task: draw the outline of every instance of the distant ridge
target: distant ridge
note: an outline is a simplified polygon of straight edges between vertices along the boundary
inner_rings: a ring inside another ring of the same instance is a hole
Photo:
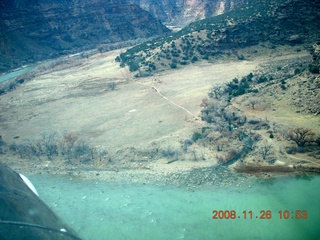
[[[95,47],[99,44],[104,43],[104,44],[130,40],[138,38],[145,38],[170,32],[167,28],[154,18],[146,11],[142,9],[137,5],[121,4],[113,3],[117,1],[93,0],[92,1],[86,0],[73,1],[63,0],[34,0],[30,1],[24,0],[0,0],[0,72],[25,64],[40,60],[56,57],[62,54],[73,53]]]

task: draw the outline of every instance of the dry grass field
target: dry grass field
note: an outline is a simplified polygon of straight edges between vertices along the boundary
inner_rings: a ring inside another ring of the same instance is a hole
[[[121,50],[96,54],[88,58],[72,57],[51,69],[38,73],[36,77],[8,93],[0,96],[0,129],[3,140],[8,143],[39,139],[42,133],[56,133],[61,136],[65,133],[72,133],[92,144],[95,148],[110,153],[119,160],[130,153],[131,149],[135,149],[133,155],[137,154],[136,150],[148,152],[170,149],[181,149],[182,142],[186,139],[191,138],[193,132],[205,126],[205,122],[201,121],[201,102],[213,84],[230,82],[235,77],[240,78],[257,69],[260,64],[276,59],[288,59],[306,55],[306,52],[282,54],[278,53],[267,57],[259,57],[253,60],[243,61],[221,61],[214,64],[204,62],[193,64],[183,68],[158,73],[154,76],[142,78],[136,78],[125,68],[121,68],[114,60]],[[309,125],[319,134],[319,117],[300,115],[279,101],[276,106],[252,110],[248,105],[245,98],[238,98],[232,103],[249,117],[268,119],[275,123],[287,124],[293,127]],[[195,165],[202,166],[208,166],[216,164],[215,155],[207,149],[200,149],[195,145],[194,151],[203,153],[208,161],[196,162],[191,165],[185,161],[184,166],[191,167]],[[175,163],[174,168],[183,168],[181,163]],[[131,161],[137,161],[138,155]]]
[[[119,52],[115,51],[107,53],[94,55],[88,59],[70,59],[69,67],[59,65],[47,73],[42,74],[13,91],[1,96],[1,131],[4,139],[11,141],[18,136],[20,140],[37,138],[42,132],[74,132],[97,146],[115,149],[131,146],[147,145],[155,141],[179,141],[189,137],[195,127],[202,125],[201,121],[197,120],[201,109],[200,105],[201,99],[205,97],[209,89],[214,83],[230,81],[233,77],[247,74],[257,68],[257,63],[248,61],[208,64],[191,65],[181,70],[173,70],[146,78],[132,78],[127,70],[118,66],[114,59]],[[108,84],[112,82],[116,84],[114,90],[109,89]]]

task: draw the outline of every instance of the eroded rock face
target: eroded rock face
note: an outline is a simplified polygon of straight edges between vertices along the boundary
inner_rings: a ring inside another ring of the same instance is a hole
[[[157,20],[149,13],[136,5],[123,4],[113,3],[113,1],[99,0],[77,0],[72,1],[64,0],[35,0],[31,1],[7,0],[0,0],[0,57],[1,61],[0,66],[0,71],[4,71],[22,64],[43,59],[54,57],[62,54],[80,51],[94,47],[98,44],[105,43],[109,43],[153,36],[162,34],[169,31],[168,29]]]
[[[137,4],[144,9],[148,11],[155,17],[159,19],[167,25],[171,25],[175,26],[182,27],[193,21],[194,21],[221,14],[233,9],[237,5],[244,2],[244,0],[126,0],[127,2]]]
[[[314,61],[320,66],[320,39],[318,42],[313,45],[312,56]]]
[[[309,70],[311,73],[318,74],[320,73],[320,40],[318,40],[312,47],[311,53],[313,62],[309,65]],[[319,109],[318,111],[320,112],[320,107],[317,108]],[[315,104],[319,105],[317,100],[317,103]],[[320,100],[320,96],[319,94],[319,98]],[[318,88],[320,86],[319,84]]]

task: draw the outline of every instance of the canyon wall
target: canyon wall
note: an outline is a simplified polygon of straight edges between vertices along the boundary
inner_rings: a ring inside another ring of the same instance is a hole
[[[0,72],[19,66],[23,64],[45,59],[56,57],[63,54],[73,53],[95,47],[97,44],[118,42],[164,34],[170,31],[148,12],[137,5],[116,3],[112,1],[92,0],[32,0],[28,1],[24,0],[0,0]]]

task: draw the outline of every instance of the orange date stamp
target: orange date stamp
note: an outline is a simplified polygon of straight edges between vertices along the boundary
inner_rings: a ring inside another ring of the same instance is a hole
[[[296,210],[292,211],[286,210],[280,210],[276,212],[272,212],[271,210],[263,210],[257,211],[255,212],[251,210],[247,211],[248,210],[240,211],[241,212],[234,210],[213,210],[212,215],[213,213],[212,219],[216,220],[220,219],[233,219],[231,220],[240,219],[254,219],[269,220],[275,218],[275,217],[279,219],[288,219],[305,220],[308,218],[308,214],[307,210]]]

